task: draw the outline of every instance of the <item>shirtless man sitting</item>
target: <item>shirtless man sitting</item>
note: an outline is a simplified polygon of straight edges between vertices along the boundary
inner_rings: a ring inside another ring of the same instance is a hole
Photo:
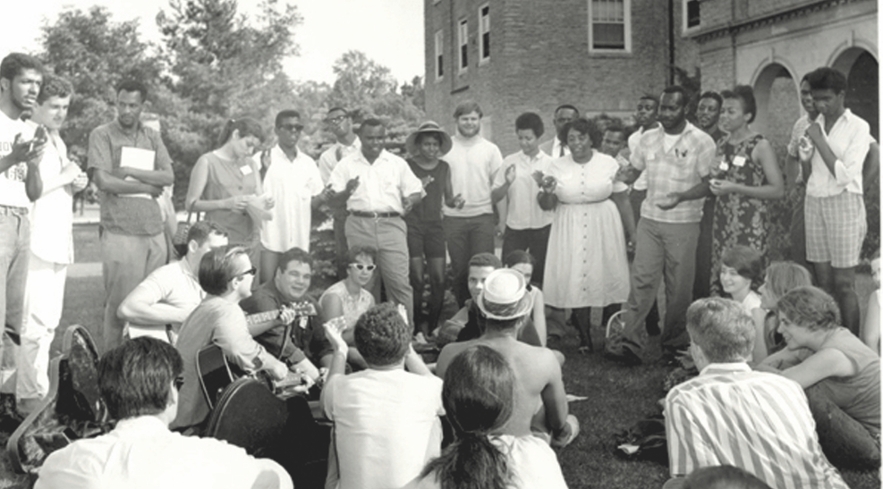
[[[457,354],[475,345],[485,345],[499,352],[511,364],[520,387],[518,391],[512,416],[504,428],[504,433],[519,436],[531,434],[544,438],[554,447],[565,447],[579,434],[579,424],[576,417],[568,414],[568,407],[559,363],[552,351],[544,347],[532,346],[517,340],[517,333],[522,322],[526,320],[532,305],[531,298],[526,289],[527,284],[521,273],[511,269],[498,269],[488,275],[475,302],[485,323],[485,332],[477,339],[449,344],[441,351],[437,364],[436,375],[443,378],[448,366]]]

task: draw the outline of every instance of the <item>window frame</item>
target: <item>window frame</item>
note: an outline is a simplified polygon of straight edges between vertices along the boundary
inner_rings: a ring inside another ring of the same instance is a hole
[[[435,55],[433,60],[435,76],[435,82],[441,81],[444,77],[444,29],[439,29],[435,34],[434,38],[435,50]]]
[[[487,64],[491,59],[490,42],[490,14],[489,3],[487,2],[478,7],[478,29],[479,49],[478,53],[479,57],[479,65]],[[487,9],[488,11],[487,16],[483,15],[483,10]],[[485,35],[487,35],[487,41],[485,41]],[[485,52],[487,49],[487,56],[485,56]],[[486,17],[487,23],[484,22]]]
[[[458,30],[457,28],[458,36],[458,48],[457,53],[458,65],[458,74],[463,74],[467,72],[469,59],[468,50],[468,18],[463,18],[458,21]]]
[[[701,15],[701,2],[697,0],[682,0],[682,34],[691,33],[698,31],[702,28]],[[691,1],[695,1],[699,6],[700,11],[699,22],[696,26],[688,26],[689,17],[688,12],[688,5]]]
[[[588,49],[591,54],[632,54],[632,31],[631,26],[632,22],[631,13],[631,0],[622,0],[623,4],[623,24],[624,46],[622,49],[602,48],[594,48],[593,31],[594,26],[593,15],[593,4],[595,0],[587,0],[588,10]]]

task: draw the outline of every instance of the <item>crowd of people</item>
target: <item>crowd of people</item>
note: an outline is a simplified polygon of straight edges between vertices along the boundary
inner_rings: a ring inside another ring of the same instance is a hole
[[[190,217],[176,260],[170,245],[174,216],[161,202],[174,179],[172,161],[159,133],[139,121],[149,89],[137,79],[116,86],[116,119],[91,131],[86,171],[69,160],[60,134],[73,93],[72,86],[26,54],[12,53],[0,63],[0,283],[4,320],[0,397],[21,416],[35,411],[49,391],[49,346],[60,321],[67,267],[73,260],[71,196],[91,182],[100,190],[100,238],[105,295],[99,387],[117,427],[110,433],[60,449],[46,460],[36,487],[88,487],[99,479],[133,487],[179,487],[183,481],[216,481],[217,487],[292,487],[283,467],[202,437],[212,407],[197,365],[197,353],[213,344],[245,374],[261,373],[304,394],[318,390],[321,416],[333,425],[328,471],[329,488],[567,487],[555,453],[578,437],[581,423],[569,411],[562,373],[563,355],[546,344],[572,324],[580,338],[579,352],[592,350],[592,308],[600,309],[604,325],[621,310],[623,327],[606,337],[605,355],[626,365],[691,356],[699,374],[673,387],[664,399],[671,474],[667,487],[705,487],[702,481],[735,480],[749,487],[846,487],[835,466],[880,466],[880,336],[878,292],[861,322],[854,276],[867,226],[862,194],[877,174],[879,150],[867,123],[845,108],[846,78],[836,70],[820,67],[801,80],[804,114],[795,124],[786,162],[779,162],[770,142],[750,126],[759,110],[750,86],[700,94],[694,126],[687,112],[689,94],[679,85],[638,97],[634,128],[610,117],[585,118],[573,104],[556,108],[551,139],[539,114],[526,111],[513,122],[521,151],[507,156],[481,134],[482,107],[470,100],[455,107],[453,136],[429,120],[406,139],[406,159],[385,149],[386,128],[379,118],[355,122],[343,106],[327,110],[326,125],[336,140],[316,161],[297,146],[304,126],[296,109],[277,112],[272,146],[259,122],[246,117],[227,121],[216,146],[193,164],[185,205]],[[322,292],[310,290],[314,271],[309,239],[316,208],[333,217],[337,282]],[[794,213],[792,262],[770,262],[771,201],[784,198],[786,188],[806,193]],[[460,309],[452,318],[441,316],[448,285]],[[427,365],[420,353],[428,345],[440,349],[436,363]],[[156,466],[198,467],[206,473],[157,470]],[[665,299],[661,322],[656,302],[661,291]],[[872,264],[879,289],[879,254]]]

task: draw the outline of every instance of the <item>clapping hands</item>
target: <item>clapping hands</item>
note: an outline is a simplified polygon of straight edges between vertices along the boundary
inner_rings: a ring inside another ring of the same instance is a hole
[[[344,330],[346,330],[346,319],[341,315],[340,317],[334,318],[324,323],[325,335],[328,340],[336,351],[345,353],[348,352],[348,346],[342,335]]]

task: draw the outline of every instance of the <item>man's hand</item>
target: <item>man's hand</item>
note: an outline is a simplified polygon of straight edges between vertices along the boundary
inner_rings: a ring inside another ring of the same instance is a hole
[[[542,180],[539,185],[542,191],[546,193],[553,193],[557,187],[557,181],[554,177],[550,175],[545,175],[547,176],[543,176]]]
[[[452,207],[458,209],[463,209],[463,208],[465,204],[465,200],[462,196],[462,194],[457,194],[452,200],[450,207]]]
[[[332,189],[332,188],[331,184],[327,184],[319,195],[320,201],[325,202],[334,196],[335,192]]]
[[[351,194],[359,187],[360,183],[359,176],[357,176],[352,179],[351,179],[347,182],[345,187],[345,191],[347,194]]]
[[[80,171],[78,175],[75,177],[71,183],[72,187],[72,192],[77,193],[81,191],[87,187],[89,182],[88,175],[84,172]]]
[[[659,202],[657,203],[657,207],[663,210],[669,210],[677,206],[681,201],[681,197],[680,193],[674,192],[670,193]]]
[[[346,322],[345,317],[341,316],[325,322],[324,326],[326,337],[336,351],[345,354],[347,353],[349,348],[342,336],[343,331],[346,329]]]
[[[146,192],[154,198],[157,198],[161,195],[163,191],[163,187],[154,185],[144,184],[149,187],[149,190]]]
[[[805,134],[816,146],[820,145],[824,140],[824,136],[821,128],[818,122],[813,122],[807,129]]]
[[[125,179],[130,176],[129,169],[128,167],[122,166],[115,168],[111,171],[111,175],[117,178],[121,179]]]
[[[403,215],[407,215],[412,209],[414,205],[412,201],[408,196],[405,196],[401,198],[401,202],[403,207]]]
[[[297,316],[297,314],[295,310],[287,306],[283,306],[281,310],[278,318],[281,324],[286,325],[291,324]]]
[[[516,169],[514,164],[506,168],[504,176],[507,183],[507,184],[511,185],[515,180],[516,176]]]
[[[727,180],[721,179],[711,179],[709,182],[709,187],[711,191],[715,196],[724,195],[732,193],[737,189],[737,185]]]
[[[15,163],[30,162],[38,162],[41,160],[46,147],[46,141],[41,141],[36,138],[25,142],[20,133],[15,136],[11,152],[8,157],[12,159]]]

